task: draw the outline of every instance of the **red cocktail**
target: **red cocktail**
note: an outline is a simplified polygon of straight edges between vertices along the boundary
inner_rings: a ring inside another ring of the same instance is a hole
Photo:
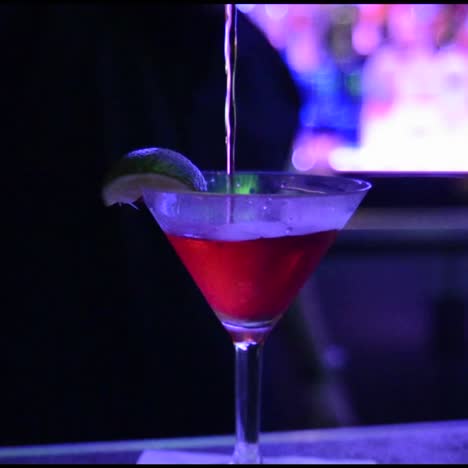
[[[168,238],[208,302],[221,321],[249,327],[268,324],[284,313],[303,285],[305,281],[313,271],[336,237],[336,230],[278,237],[261,237],[246,239],[239,233],[240,240],[205,239],[167,234]],[[234,233],[237,228],[232,224]]]

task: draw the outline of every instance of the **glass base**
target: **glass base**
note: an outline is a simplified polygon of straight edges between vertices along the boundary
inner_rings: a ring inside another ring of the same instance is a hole
[[[260,453],[258,444],[237,444],[232,457],[230,464],[262,464],[262,459]]]

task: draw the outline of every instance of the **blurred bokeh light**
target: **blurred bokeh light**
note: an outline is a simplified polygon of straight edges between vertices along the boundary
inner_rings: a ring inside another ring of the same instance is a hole
[[[270,42],[282,55],[299,87],[302,97],[301,127],[292,150],[291,167],[297,171],[319,173],[350,172],[426,172],[445,173],[468,172],[468,5],[447,4],[238,4],[238,8],[263,30]]]

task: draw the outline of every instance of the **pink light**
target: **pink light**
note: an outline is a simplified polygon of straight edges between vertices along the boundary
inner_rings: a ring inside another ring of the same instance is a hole
[[[352,41],[354,49],[361,55],[369,55],[380,45],[381,39],[381,35],[379,29],[374,25],[370,23],[363,23],[361,22],[355,26],[352,35]]]
[[[340,140],[336,136],[325,134],[308,134],[307,132],[298,137],[298,141],[295,146],[292,156],[292,164],[296,170],[304,172],[313,170],[314,173],[319,173],[323,174],[332,173],[328,162],[331,154],[337,147],[341,146]]]

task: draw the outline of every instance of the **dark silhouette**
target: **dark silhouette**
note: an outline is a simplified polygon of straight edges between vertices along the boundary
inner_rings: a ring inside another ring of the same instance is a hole
[[[104,208],[100,196],[102,178],[113,162],[132,149],[154,146],[171,148],[188,156],[202,169],[225,169],[224,122],[225,77],[223,48],[224,16],[223,5],[168,5],[40,4],[0,6],[1,29],[0,122],[4,195],[2,231],[5,236],[2,269],[0,364],[0,445],[182,436],[233,432],[234,425],[233,368],[232,344],[148,212],[127,207]],[[299,101],[286,67],[261,33],[240,14],[237,80],[238,116],[237,168],[242,169],[283,169],[296,131]]]

